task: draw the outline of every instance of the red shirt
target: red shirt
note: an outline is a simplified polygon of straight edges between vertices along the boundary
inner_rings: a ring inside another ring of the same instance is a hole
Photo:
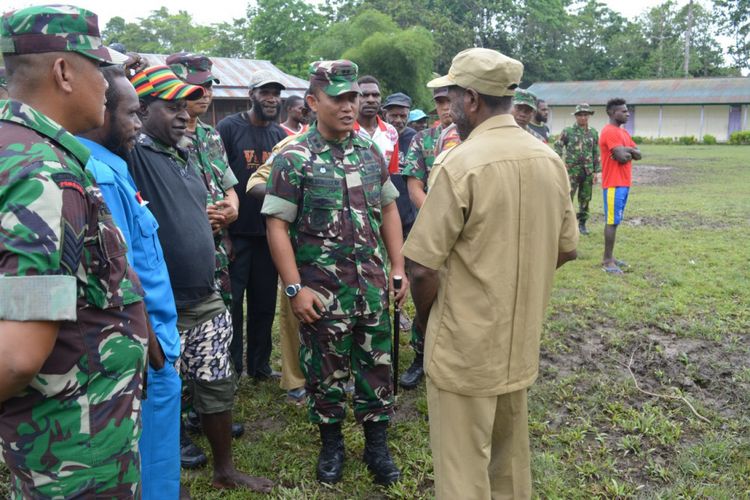
[[[636,145],[627,131],[623,128],[615,126],[611,124],[607,124],[602,130],[599,137],[599,142],[602,166],[602,189],[614,187],[631,187],[631,179],[632,161],[625,163],[620,163],[613,158],[612,151],[615,147],[621,146],[630,147],[636,147]]]
[[[369,132],[356,121],[354,125],[354,132],[361,136],[374,142],[379,148],[384,155],[386,163],[388,164],[388,170],[391,175],[399,172],[399,164],[398,133],[394,127],[387,123],[377,116],[377,127],[371,137]]]

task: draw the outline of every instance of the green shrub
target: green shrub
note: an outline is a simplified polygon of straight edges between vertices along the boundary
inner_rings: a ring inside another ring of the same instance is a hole
[[[733,145],[750,145],[750,129],[745,131],[741,131],[733,132],[730,137],[729,143]]]
[[[674,144],[674,139],[670,137],[661,137],[653,139],[653,144],[661,145],[665,145]]]
[[[635,135],[637,136],[632,136],[632,140],[637,144],[644,144],[645,142],[645,137]]]
[[[709,145],[713,145],[717,144],[717,140],[715,136],[710,134],[705,134],[703,137],[703,141],[702,139],[703,144]]]
[[[698,141],[696,137],[691,135],[692,136],[683,136],[679,137],[678,142],[679,144],[684,145],[692,145],[697,144]]]

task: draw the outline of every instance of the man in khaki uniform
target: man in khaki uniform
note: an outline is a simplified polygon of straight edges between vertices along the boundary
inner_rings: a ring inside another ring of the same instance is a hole
[[[305,380],[299,362],[299,320],[294,316],[289,299],[283,292],[283,285],[278,290],[277,302],[279,309],[278,319],[279,323],[281,359],[282,368],[280,384],[281,388],[286,390],[290,401],[296,403],[304,402],[305,392],[304,386]],[[265,189],[267,181],[270,176],[273,159],[283,148],[295,139],[298,135],[290,135],[273,147],[272,153],[268,160],[252,174],[247,184],[246,190],[248,194],[260,200],[265,197]]]
[[[476,48],[460,52],[454,59],[448,75],[429,82],[428,87],[450,86],[451,113],[463,143],[444,154],[428,195],[402,252],[415,263],[413,295],[419,318],[427,318],[425,360],[431,444],[434,462],[436,498],[442,499],[530,498],[531,484],[526,390],[538,376],[539,337],[556,267],[575,258],[578,238],[576,215],[571,202],[567,172],[560,158],[548,147],[519,127],[510,114],[514,90],[521,81],[523,64],[492,50]]]

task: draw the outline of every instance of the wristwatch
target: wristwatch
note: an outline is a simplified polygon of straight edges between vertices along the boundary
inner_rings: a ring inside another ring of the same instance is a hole
[[[299,283],[295,283],[297,284],[292,284],[287,286],[284,290],[285,293],[287,297],[292,298],[296,296],[299,292],[303,286]]]

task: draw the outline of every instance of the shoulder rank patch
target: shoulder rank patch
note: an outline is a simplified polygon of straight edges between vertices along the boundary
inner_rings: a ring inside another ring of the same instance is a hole
[[[71,173],[65,172],[58,172],[51,175],[54,182],[62,189],[73,189],[79,192],[83,196],[85,196],[85,192],[83,187],[80,182],[79,178],[75,175]]]

